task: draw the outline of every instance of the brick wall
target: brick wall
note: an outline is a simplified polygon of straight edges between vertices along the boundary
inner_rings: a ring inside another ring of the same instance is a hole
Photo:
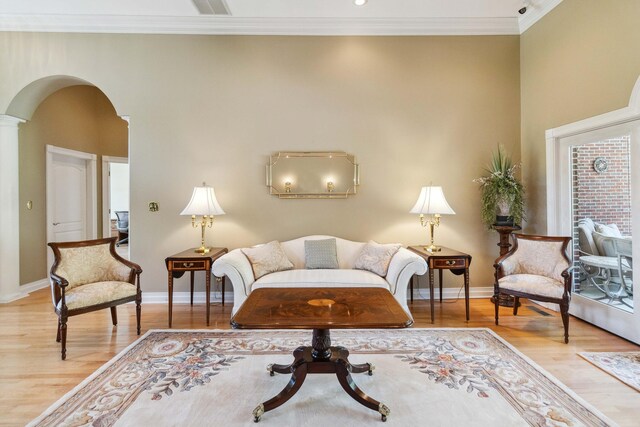
[[[587,144],[572,148],[573,196],[574,243],[577,243],[577,221],[582,218],[590,218],[596,222],[608,224],[615,223],[623,235],[631,236],[631,205],[630,182],[630,135]],[[594,170],[593,163],[598,156],[606,159],[608,166],[606,171],[599,173]]]

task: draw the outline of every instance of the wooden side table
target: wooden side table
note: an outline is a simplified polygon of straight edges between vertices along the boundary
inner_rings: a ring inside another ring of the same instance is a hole
[[[186,271],[190,271],[190,281],[191,305],[193,305],[194,283],[194,271],[205,271],[206,295],[206,323],[209,327],[210,319],[210,299],[211,277],[211,266],[215,260],[228,252],[227,248],[211,248],[210,252],[203,254],[196,253],[194,248],[178,253],[166,258],[165,261],[168,272],[168,324],[170,329],[172,326],[173,284],[173,279],[182,277]],[[225,277],[221,278],[222,300],[224,306]]]
[[[471,255],[448,248],[444,247],[438,252],[430,252],[423,246],[409,246],[408,249],[424,258],[428,265],[430,299],[431,323],[434,323],[434,270],[439,270],[440,303],[442,300],[443,276],[443,270],[448,270],[457,275],[464,274],[466,319],[468,322],[470,318],[469,311],[469,267],[472,259]],[[413,281],[414,277],[411,281],[411,300],[413,303]]]

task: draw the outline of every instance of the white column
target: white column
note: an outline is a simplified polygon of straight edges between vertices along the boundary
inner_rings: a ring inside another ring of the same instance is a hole
[[[6,115],[0,115],[0,303],[6,303],[27,296],[26,292],[20,290],[19,229],[19,173],[18,126],[25,120]]]

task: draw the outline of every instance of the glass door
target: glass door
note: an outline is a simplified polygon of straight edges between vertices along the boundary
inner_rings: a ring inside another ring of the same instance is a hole
[[[559,218],[561,234],[573,236],[573,279],[570,309],[571,314],[635,342],[640,342],[639,326],[640,318],[636,308],[633,279],[633,237],[634,221],[633,214],[638,202],[634,196],[632,170],[638,150],[637,142],[638,122],[632,122],[559,139],[559,159],[560,169],[559,198],[563,205]]]

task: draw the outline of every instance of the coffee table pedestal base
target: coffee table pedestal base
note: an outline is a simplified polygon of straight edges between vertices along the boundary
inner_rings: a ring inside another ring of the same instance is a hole
[[[266,367],[272,377],[276,373],[286,374],[291,373],[291,379],[285,387],[279,394],[259,405],[253,411],[254,421],[258,422],[263,414],[276,408],[288,401],[299,390],[308,374],[326,374],[335,373],[340,384],[347,394],[361,404],[380,413],[382,421],[386,421],[390,411],[387,406],[370,397],[357,386],[351,377],[351,373],[364,373],[373,374],[374,367],[371,363],[357,364],[351,364],[348,360],[349,352],[346,348],[338,346],[330,346],[330,329],[313,329],[312,346],[302,346],[293,351],[294,360],[290,365],[272,364]]]

